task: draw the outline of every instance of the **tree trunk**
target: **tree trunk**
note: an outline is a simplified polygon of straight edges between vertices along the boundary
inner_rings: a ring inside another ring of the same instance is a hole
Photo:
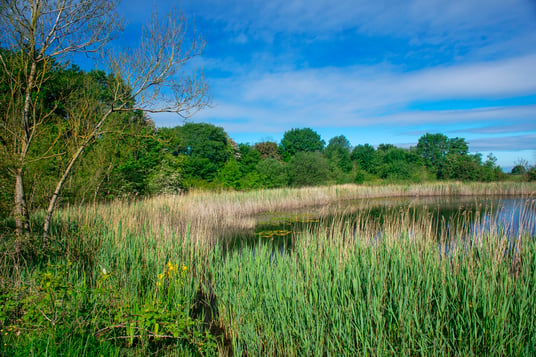
[[[24,132],[22,136],[20,151],[19,164],[15,171],[15,215],[16,233],[19,239],[23,236],[29,237],[30,232],[29,223],[29,216],[24,185],[24,169],[26,156],[28,151],[32,136],[30,128],[31,93],[34,86],[36,70],[37,66],[35,61],[32,62],[25,95],[25,100],[22,115],[22,127]],[[16,244],[19,245],[20,241]]]
[[[51,221],[55,208],[56,204],[64,184],[66,180],[69,176],[71,172],[73,167],[85,149],[89,144],[94,137],[98,134],[100,129],[108,117],[113,111],[113,109],[109,109],[103,116],[92,132],[78,148],[71,158],[62,176],[57,183],[56,187],[52,196],[49,202],[49,205],[46,214],[43,229],[43,244],[46,248],[46,246],[50,237],[50,225]]]
[[[29,217],[26,200],[24,187],[23,176],[23,169],[17,168],[15,174],[15,195],[14,199],[15,203],[15,214],[16,232],[18,237],[20,238],[23,236],[29,237]]]

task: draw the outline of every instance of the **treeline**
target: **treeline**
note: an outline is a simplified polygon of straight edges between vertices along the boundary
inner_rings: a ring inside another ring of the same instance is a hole
[[[434,180],[490,181],[501,180],[506,177],[492,155],[484,159],[478,154],[471,154],[464,138],[448,138],[442,134],[427,134],[422,136],[415,147],[407,149],[384,143],[375,148],[367,143],[353,147],[344,135],[331,138],[327,144],[312,128],[288,129],[280,143],[269,141],[253,144],[235,143],[222,128],[206,123],[189,123],[172,128],[157,128],[142,112],[128,111],[113,114],[87,148],[63,187],[61,198],[63,205],[101,201],[127,196],[139,196],[183,192],[191,188],[245,190],[250,189],[386,181],[392,182],[403,181],[418,182]],[[49,76],[42,86],[35,110],[45,112],[56,119],[44,121],[36,145],[32,146],[25,164],[24,186],[28,188],[26,200],[30,211],[45,207],[74,150],[84,138],[93,118],[87,115],[81,120],[72,121],[78,105],[75,93],[91,97],[91,103],[97,107],[111,100],[111,78],[102,71],[85,72],[74,66],[67,68],[53,63]],[[3,217],[12,212],[14,179],[12,165],[7,154],[10,144],[4,140],[2,158],[0,162],[1,212]],[[520,179],[532,180],[536,177],[535,169],[525,163],[516,166],[512,172]],[[0,104],[7,103],[11,94],[3,85],[0,89]],[[2,118],[9,118],[9,105],[2,105]],[[4,128],[10,124],[6,119]]]
[[[285,133],[280,143],[266,141],[254,144],[237,144],[219,127],[205,123],[188,123],[178,127],[154,129],[154,137],[143,140],[111,173],[117,173],[116,177],[105,178],[111,184],[101,194],[111,197],[122,194],[134,194],[138,195],[180,192],[192,188],[203,188],[214,189],[225,188],[241,190],[246,189],[310,186],[316,185],[371,182],[383,180],[391,182],[405,181],[418,182],[437,180],[488,181],[501,180],[506,177],[491,154],[484,161],[479,154],[471,154],[465,140],[460,138],[451,139],[441,134],[427,134],[422,136],[416,146],[409,149],[400,148],[390,144],[381,144],[376,148],[368,144],[353,147],[343,135],[334,137],[326,144],[316,132],[309,128],[291,129]]]

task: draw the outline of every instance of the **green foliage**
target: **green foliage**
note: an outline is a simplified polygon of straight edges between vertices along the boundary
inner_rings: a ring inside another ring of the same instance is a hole
[[[367,174],[371,174],[382,179],[393,181],[405,181],[420,182],[424,180],[426,176],[422,160],[416,153],[410,150],[399,148],[390,144],[379,144],[377,151],[371,146],[367,144],[355,147],[352,153],[352,158],[357,161],[358,167],[364,170]],[[364,179],[364,176],[358,179]]]
[[[330,176],[329,162],[320,152],[305,152],[303,151],[298,153],[292,157],[288,164],[289,181],[292,186],[298,186],[296,187],[321,185],[327,183]]]
[[[324,151],[324,155],[328,158],[328,160],[345,173],[349,173],[353,167],[352,163],[350,149],[351,151],[351,146],[349,142],[344,135],[331,138],[328,144]]]
[[[184,164],[184,173],[187,178],[193,178],[205,180],[209,182],[216,178],[219,167],[216,163],[207,158],[199,156],[193,156],[186,155],[186,156],[183,162]]]
[[[351,159],[357,162],[358,166],[365,171],[369,173],[373,173],[376,172],[376,168],[377,162],[375,148],[368,144],[363,145],[358,145],[352,150]]]
[[[354,176],[354,183],[359,184],[365,183],[364,182],[366,177],[366,173],[362,170],[359,168],[358,167],[355,171]]]
[[[182,163],[183,157],[181,156],[177,157],[169,154],[164,155],[159,165],[154,169],[152,171],[147,180],[147,191],[153,194],[175,194],[181,192],[184,188],[182,177],[183,176],[182,171],[183,167]]]
[[[319,152],[323,150],[325,143],[321,138],[319,134],[309,128],[305,128],[301,129],[292,129],[286,132],[285,133],[281,141],[281,146],[284,158],[288,160],[293,156],[300,152]]]
[[[213,126],[215,125],[204,123],[186,123],[181,127],[177,127],[181,140],[180,148],[178,146],[179,153],[189,156],[207,159],[218,167],[222,167],[231,154],[231,149],[228,145],[228,138],[222,127]]]
[[[253,147],[247,144],[239,144],[238,146],[239,152],[239,156],[238,161],[242,175],[248,175],[256,170],[256,165],[260,162],[261,158],[261,154]]]
[[[527,171],[524,165],[516,165],[512,168],[511,173],[513,175],[524,175]]]
[[[9,173],[3,163],[0,163],[0,220],[7,217],[13,209],[13,194],[11,188],[14,187],[13,177]]]
[[[256,168],[259,174],[259,179],[262,187],[269,188],[275,188],[287,186],[289,182],[289,178],[285,164],[277,159],[273,158],[264,159],[257,164]]]
[[[481,159],[479,155],[463,155],[450,154],[445,157],[444,161],[438,171],[437,175],[439,179],[454,179],[464,181],[475,181],[479,179],[480,171]]]
[[[0,350],[3,355],[63,355],[69,353],[73,355],[93,355],[97,354],[116,355],[121,351],[140,354],[161,353],[171,349],[194,355],[211,355],[216,349],[216,340],[208,331],[203,329],[201,322],[192,318],[189,313],[191,301],[188,296],[191,282],[191,277],[187,266],[168,262],[162,272],[154,276],[155,287],[148,289],[151,293],[126,292],[127,296],[121,295],[116,273],[103,269],[97,270],[91,279],[82,275],[74,264],[69,262],[58,264],[48,264],[46,268],[32,273],[22,286],[4,285],[0,291],[0,326],[2,333]]]
[[[241,189],[241,182],[242,174],[240,170],[240,167],[238,163],[235,159],[230,159],[225,164],[220,170],[218,174],[218,178],[225,188]]]
[[[185,179],[201,179],[207,181],[211,181],[215,179],[219,170],[224,166],[226,162],[232,155],[233,149],[230,145],[227,135],[221,127],[217,127],[211,124],[201,123],[187,123],[182,126],[175,127],[170,129],[166,128],[159,129],[158,134],[165,143],[166,150],[173,155],[177,156],[181,155],[185,157],[183,161],[184,166],[183,171]]]
[[[111,103],[113,95],[111,85],[116,79],[100,71],[83,72],[76,66],[66,68],[51,61],[51,68],[38,93],[35,116],[47,116],[35,134],[34,143],[30,147],[25,168],[25,185],[32,188],[26,196],[31,210],[47,206],[52,192],[73,154],[93,129],[103,110],[103,106]],[[77,163],[74,170],[63,189],[62,202],[73,204],[127,194],[144,194],[147,174],[156,163],[146,162],[132,151],[141,151],[146,141],[132,138],[150,136],[152,130],[141,113],[133,112],[128,114],[120,113],[113,114],[102,128],[100,134],[91,141],[83,156],[83,160]],[[72,114],[89,107],[93,109],[81,120]],[[0,173],[8,181],[13,181],[8,171]],[[129,92],[128,88],[123,85],[119,90]],[[13,191],[13,183],[7,189]]]
[[[527,172],[527,180],[530,181],[536,181],[536,166],[531,166]]]
[[[253,171],[255,172],[250,172],[244,176],[241,177],[240,186],[243,189],[259,189],[263,187],[261,183],[261,177],[257,171]]]
[[[445,177],[444,169],[441,167],[444,165],[452,166],[452,160],[457,161],[458,159],[454,159],[452,158],[460,156],[464,157],[468,155],[468,146],[464,138],[454,138],[450,139],[446,136],[442,134],[433,134],[427,133],[420,138],[416,147],[415,150],[424,160],[426,166],[438,175],[438,178]],[[450,163],[446,163],[447,158],[450,154]],[[459,159],[463,162],[468,162],[464,159]]]
[[[497,164],[497,158],[490,153],[487,157],[487,159],[484,163],[480,169],[481,171],[480,176],[480,180],[484,182],[488,182],[497,181],[504,178],[504,175],[501,169]]]

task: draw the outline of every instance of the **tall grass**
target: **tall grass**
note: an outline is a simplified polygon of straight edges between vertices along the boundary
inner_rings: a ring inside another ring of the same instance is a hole
[[[529,355],[536,349],[536,328],[532,318],[536,312],[536,250],[534,237],[523,236],[523,230],[513,239],[507,239],[501,230],[462,239],[467,232],[459,232],[460,238],[447,244],[432,237],[431,219],[418,220],[409,209],[398,212],[382,222],[373,221],[364,213],[347,221],[341,213],[315,228],[293,236],[293,251],[278,251],[266,243],[227,249],[227,238],[254,227],[253,215],[263,212],[320,205],[340,200],[395,196],[500,195],[534,195],[536,184],[504,184],[472,185],[450,184],[372,187],[351,185],[316,188],[213,193],[196,192],[180,196],[165,196],[129,202],[121,201],[95,206],[73,207],[59,211],[54,226],[54,240],[49,252],[29,256],[16,271],[10,268],[8,259],[3,258],[0,268],[0,355],[227,355],[408,355]]]
[[[536,349],[536,325],[533,319],[536,312],[536,241],[527,236],[516,255],[510,253],[511,242],[502,237],[484,236],[476,242],[459,242],[444,255],[435,240],[411,236],[355,237],[350,231],[333,237],[327,230],[297,236],[296,254],[276,254],[262,242],[255,248],[245,247],[222,258],[219,251],[213,255],[212,268],[215,294],[218,298],[220,324],[225,327],[236,355],[461,355],[531,355]]]
[[[243,192],[223,192],[219,193],[195,192],[185,195],[168,195],[134,201],[118,201],[107,204],[66,209],[59,212],[58,220],[62,222],[76,221],[78,225],[101,234],[103,229],[120,234],[144,235],[146,231],[152,227],[158,227],[160,238],[164,240],[188,236],[188,241],[174,242],[174,244],[188,244],[200,250],[209,251],[216,241],[241,234],[246,229],[253,229],[255,224],[253,216],[263,212],[272,212],[291,209],[324,205],[343,200],[365,200],[383,197],[428,197],[507,195],[536,196],[536,183],[492,183],[484,184],[452,182],[405,185],[367,186],[347,185],[293,189],[278,189]],[[59,236],[65,232],[56,232]]]

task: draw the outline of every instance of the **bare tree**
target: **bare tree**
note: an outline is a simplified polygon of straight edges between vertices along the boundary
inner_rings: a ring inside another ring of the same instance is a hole
[[[50,71],[51,61],[78,52],[96,52],[101,50],[118,28],[115,11],[117,1],[101,0],[28,0],[6,2],[0,13],[1,46],[9,50],[10,56],[0,54],[0,62],[9,79],[10,94],[9,107],[2,118],[0,136],[2,149],[9,157],[15,179],[15,221],[18,235],[29,234],[29,223],[24,186],[24,176],[28,152],[32,145],[39,145],[39,131],[53,111],[38,111],[39,92]],[[185,118],[208,104],[207,88],[202,76],[187,75],[186,65],[194,57],[200,54],[204,46],[203,40],[194,32],[190,33],[183,16],[170,14],[161,21],[155,14],[150,25],[145,29],[136,49],[123,49],[107,52],[105,59],[112,98],[107,101],[96,100],[83,90],[66,98],[70,108],[67,119],[77,134],[66,152],[71,153],[68,162],[56,184],[48,205],[43,230],[45,244],[49,237],[51,219],[64,184],[85,150],[98,136],[103,134],[103,126],[115,115],[129,111],[158,112],[174,112]]]
[[[8,56],[4,53],[0,57],[0,62],[5,73],[10,91],[10,99],[2,120],[1,134],[4,152],[12,165],[11,170],[15,177],[15,190],[14,197],[17,235],[29,234],[29,217],[24,186],[24,178],[29,150],[39,136],[41,128],[52,112],[38,112],[39,91],[46,80],[51,67],[51,60],[81,51],[96,51],[108,42],[117,24],[113,11],[117,2],[104,0],[69,1],[65,0],[48,1],[44,0],[31,0],[27,1],[3,1],[0,13],[0,34],[1,46],[9,51]]]

